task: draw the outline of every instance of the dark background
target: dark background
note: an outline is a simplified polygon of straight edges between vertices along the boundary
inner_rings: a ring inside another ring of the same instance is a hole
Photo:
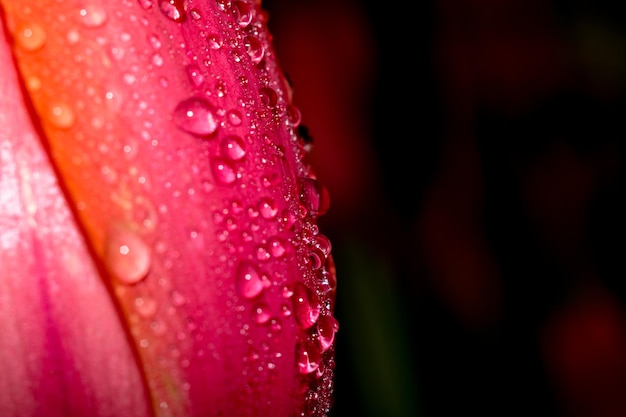
[[[411,2],[340,0],[264,0],[278,57],[294,88],[294,99],[314,144],[310,157],[319,178],[331,194],[331,208],[320,220],[321,231],[331,238],[338,274],[335,403],[328,417],[425,417],[463,414],[495,416],[626,417],[625,217],[624,132],[626,125],[626,6],[609,1],[485,0],[450,0]]]

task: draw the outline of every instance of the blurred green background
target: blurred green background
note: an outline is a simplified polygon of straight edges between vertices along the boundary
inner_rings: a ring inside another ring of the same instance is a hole
[[[425,417],[464,414],[491,416],[626,417],[626,321],[624,135],[626,115],[626,7],[621,2],[524,0],[434,0],[419,2],[395,2],[355,0],[263,0],[279,58],[294,88],[294,98],[313,143],[311,162],[331,196],[331,208],[320,220],[321,231],[331,238],[338,274],[335,403],[328,417]]]

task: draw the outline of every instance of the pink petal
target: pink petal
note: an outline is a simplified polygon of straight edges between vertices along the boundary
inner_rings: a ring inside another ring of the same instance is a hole
[[[298,133],[299,113],[291,103],[289,88],[275,57],[265,15],[257,1],[225,1],[210,2],[169,0],[159,1],[62,2],[5,2],[18,63],[49,143],[51,154],[101,267],[106,271],[138,353],[157,415],[197,416],[246,415],[280,416],[325,415],[332,401],[333,355],[335,273],[328,241],[317,229],[317,218],[328,209],[327,194],[305,162],[306,148]]]
[[[56,179],[55,174],[26,110],[7,41],[0,21],[0,161],[0,370],[0,414],[4,417],[62,417],[83,415],[92,417],[149,416],[149,407],[140,372],[116,309],[96,267]]]

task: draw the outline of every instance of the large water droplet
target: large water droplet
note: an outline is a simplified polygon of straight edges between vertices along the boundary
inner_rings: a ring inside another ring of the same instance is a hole
[[[316,294],[308,289],[304,284],[297,283],[294,289],[293,299],[295,316],[298,322],[302,327],[304,329],[311,327],[318,319],[320,312],[320,307],[318,298]]]
[[[205,100],[201,98],[192,97],[181,102],[174,111],[173,118],[178,127],[187,132],[197,136],[204,137],[210,136],[217,130],[218,126],[215,109]]]
[[[338,331],[339,325],[337,321],[333,316],[329,315],[324,315],[319,318],[317,325],[318,333],[318,338],[322,351],[328,350],[332,345],[334,340],[335,334]]]
[[[109,234],[106,247],[105,258],[105,262],[111,274],[120,281],[126,284],[134,284],[139,282],[145,278],[150,268],[152,255],[151,249],[141,237],[132,231],[122,228],[117,228]]]
[[[251,59],[254,64],[258,64],[263,58],[265,53],[265,48],[262,43],[257,37],[253,36],[249,36],[245,38],[244,43],[247,52]]]
[[[235,18],[241,27],[246,27],[251,23],[252,19],[252,7],[247,3],[243,1],[234,1],[232,4],[232,8]]]
[[[319,367],[321,359],[321,353],[319,349],[313,341],[308,340],[299,342],[296,348],[296,358],[298,366],[300,373],[304,374],[308,374],[313,372]]]
[[[181,22],[185,21],[186,17],[185,11],[184,4],[183,0],[160,0],[159,5],[161,11],[165,16],[173,21],[177,22]]]
[[[269,285],[263,281],[270,282],[253,266],[246,262],[242,262],[239,267],[236,273],[236,285],[239,292],[244,298],[251,299],[257,297]]]

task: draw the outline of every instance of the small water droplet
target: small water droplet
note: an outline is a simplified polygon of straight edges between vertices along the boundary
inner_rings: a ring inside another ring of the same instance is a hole
[[[79,10],[79,13],[81,17],[81,20],[85,26],[91,28],[95,28],[103,26],[106,22],[108,18],[107,14],[105,9],[97,5],[89,5]]]
[[[217,50],[221,48],[223,44],[223,42],[220,36],[216,34],[211,34],[207,36],[207,42],[210,48],[214,50]]]
[[[328,209],[330,205],[330,198],[327,189],[315,179],[309,178],[299,178],[300,190],[300,197],[301,201],[310,214],[315,217],[323,215]]]
[[[270,259],[271,255],[263,245],[259,245],[256,249],[255,251],[257,260],[261,261],[266,261]]]
[[[156,313],[158,306],[157,302],[153,299],[148,297],[137,297],[134,302],[137,313],[144,318],[148,318],[153,317]]]
[[[265,303],[260,303],[256,304],[253,308],[253,315],[254,321],[258,324],[265,324],[270,320],[271,316],[269,306]]]
[[[259,212],[261,216],[267,219],[271,219],[277,216],[278,210],[274,202],[271,198],[265,197],[267,198],[262,198],[259,202]]]
[[[246,147],[245,143],[242,138],[236,135],[229,135],[224,138],[221,143],[221,148],[224,156],[231,160],[236,161],[241,160],[246,154]]]
[[[237,126],[241,125],[242,121],[242,117],[241,113],[237,110],[229,110],[226,115],[226,117],[229,123],[233,126]]]
[[[304,285],[300,283],[297,283],[294,289],[293,299],[295,316],[298,322],[302,327],[304,329],[311,327],[318,319],[320,312],[320,307],[317,295],[311,291]]]
[[[159,67],[163,65],[164,61],[163,57],[160,54],[156,53],[152,56],[152,62],[155,66]]]
[[[270,254],[271,253],[273,257],[280,258],[285,254],[286,250],[285,246],[281,239],[279,238],[274,238],[269,241]]]
[[[266,106],[271,108],[275,107],[277,103],[278,97],[277,93],[271,88],[267,87],[263,87],[259,89],[259,95],[261,103]]]
[[[194,8],[189,11],[189,13],[190,15],[193,20],[200,20],[202,17],[200,11]]]
[[[195,64],[191,64],[186,67],[187,74],[190,80],[195,87],[199,87],[203,83],[204,79],[204,76],[197,65]]]
[[[179,292],[175,290],[173,290],[170,294],[171,299],[172,303],[175,307],[179,307],[185,304],[186,300],[184,296]]]
[[[106,247],[105,258],[105,262],[112,275],[125,284],[134,284],[139,282],[145,278],[151,266],[151,249],[141,237],[132,231],[122,228],[116,228],[109,234]]]
[[[75,115],[73,111],[67,104],[63,103],[55,103],[50,106],[48,119],[52,124],[58,128],[63,129],[67,129],[71,128],[74,124],[75,120]]]
[[[158,36],[156,34],[152,34],[148,36],[148,40],[152,47],[156,50],[160,49],[162,45],[162,43]]]
[[[160,0],[159,4],[161,12],[168,18],[173,21],[178,23],[186,21],[186,16],[185,11],[184,4],[183,0]]]
[[[18,45],[23,49],[27,51],[32,52],[39,50],[45,45],[47,36],[43,28],[36,24],[32,23],[30,24],[19,27],[15,34],[15,39]]]
[[[301,121],[301,113],[299,109],[295,106],[293,104],[289,104],[286,108],[286,117],[288,122],[292,127],[296,127],[300,125]]]
[[[219,158],[214,158],[211,162],[211,166],[214,177],[217,181],[223,184],[228,185],[233,183],[237,178],[236,172],[232,166],[227,162]]]
[[[218,123],[214,108],[205,99],[192,97],[181,102],[176,108],[173,115],[174,121],[181,129],[191,134],[202,137],[210,136],[218,129]]]
[[[316,270],[322,267],[326,261],[326,256],[322,250],[318,247],[314,247],[310,248],[309,255],[309,260],[311,269]]]
[[[261,293],[268,285],[263,281],[267,279],[253,266],[246,262],[242,262],[239,266],[236,275],[236,285],[239,292],[242,296],[248,299],[254,298],[260,295]]]
[[[143,9],[147,10],[151,8],[153,4],[153,1],[151,0],[138,0],[138,2]]]

